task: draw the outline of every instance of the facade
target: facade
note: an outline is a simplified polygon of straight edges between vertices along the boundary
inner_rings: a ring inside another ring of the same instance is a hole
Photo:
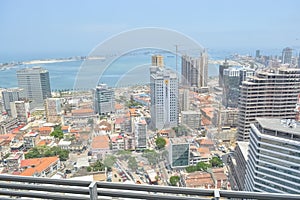
[[[164,59],[162,55],[153,55],[152,58],[152,66],[164,67]]]
[[[189,97],[189,90],[187,89],[183,89],[180,94],[181,96],[181,101],[180,103],[181,111],[188,111],[190,106],[188,105],[190,104]]]
[[[276,69],[268,69],[264,71],[257,72],[256,75],[243,82],[240,88],[239,108],[238,119],[238,140],[243,141],[248,141],[249,137],[250,123],[254,122],[256,117],[266,117],[290,119],[295,119],[296,114],[295,107],[297,103],[298,95],[300,92],[300,69],[283,67]]]
[[[18,122],[19,123],[17,118],[8,118],[2,121],[0,121],[0,134],[6,134],[15,128],[19,127],[18,126]]]
[[[214,111],[213,124],[217,127],[221,127],[219,128],[226,127],[230,127],[232,128],[237,127],[238,121],[238,109],[236,108],[230,108],[224,109],[221,107],[214,109]]]
[[[186,55],[182,56],[182,61],[181,59],[182,67],[182,73],[183,79],[182,81],[183,85],[189,86],[191,87],[200,88],[207,87],[208,73],[208,58],[207,54],[204,50],[200,55],[198,58],[192,57]]]
[[[243,191],[244,189],[245,178],[246,170],[246,165],[248,160],[248,156],[249,142],[238,141],[233,156],[229,157],[231,158],[229,164],[231,170],[232,176],[233,176],[237,186],[238,187],[234,189],[238,189],[239,191]]]
[[[106,114],[115,112],[115,101],[114,92],[112,89],[108,88],[107,84],[99,84],[94,91],[94,105],[95,113],[99,114],[100,115],[106,115]]]
[[[51,97],[50,79],[48,70],[45,69],[40,67],[35,67],[31,68],[25,68],[17,71],[18,86],[23,89],[23,94],[24,98],[28,99],[31,103],[32,108],[37,107],[43,107],[44,105],[44,100],[47,98]]]
[[[175,72],[172,71],[172,70],[157,66],[151,66],[150,69],[150,85],[151,107],[150,109],[151,117],[152,128],[160,130],[160,129],[176,127],[178,126],[178,84],[178,78]]]
[[[145,148],[147,148],[147,124],[145,120],[140,120],[135,123],[135,139],[136,143],[135,147],[138,149]]]
[[[29,116],[29,103],[24,101],[13,101],[15,102],[10,102],[11,111],[11,115],[13,118],[17,118],[20,122],[27,122],[27,120]]]
[[[223,96],[222,101],[223,105],[227,108],[229,107],[234,108],[238,108],[239,91],[239,87],[242,83],[243,81],[247,80],[247,78],[254,75],[254,70],[250,69],[248,69],[238,66],[234,66],[223,70]]]
[[[226,58],[222,65],[219,66],[219,86],[222,87],[223,87],[223,75],[224,69],[228,69],[230,66],[228,62],[227,63],[227,59]]]
[[[9,116],[11,116],[11,112],[10,103],[15,101],[19,101],[20,99],[20,94],[22,91],[22,89],[16,88],[10,88],[12,89],[7,89],[2,91],[2,98],[3,106],[3,110],[7,112]]]
[[[292,64],[292,55],[293,51],[292,48],[287,47],[283,49],[282,54],[282,64]]]
[[[57,123],[61,122],[62,103],[60,98],[47,98],[45,101],[45,106],[46,116],[47,122],[53,123]]]
[[[183,111],[182,110],[181,115],[182,124],[184,124],[189,127],[193,129],[200,129],[201,127],[201,112],[197,111]]]
[[[190,146],[189,142],[185,139],[181,138],[170,138],[169,151],[169,160],[171,168],[183,168],[188,166],[190,161]]]
[[[28,132],[30,133],[26,133],[23,137],[24,143],[24,147],[26,150],[30,149],[34,147],[38,144],[40,140],[40,136],[38,132]]]
[[[300,124],[292,120],[285,120],[266,118],[257,118],[257,122],[251,125],[249,151],[248,160],[246,169],[245,188],[246,191],[265,192],[281,193],[300,194],[300,173],[299,169],[300,157]]]

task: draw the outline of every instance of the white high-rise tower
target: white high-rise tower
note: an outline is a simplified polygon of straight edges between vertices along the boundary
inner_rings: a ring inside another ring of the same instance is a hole
[[[150,78],[151,100],[151,110],[150,108],[152,127],[158,130],[166,128],[170,128],[178,126],[178,78],[175,72],[169,69],[167,69],[162,66],[151,66],[150,71]]]

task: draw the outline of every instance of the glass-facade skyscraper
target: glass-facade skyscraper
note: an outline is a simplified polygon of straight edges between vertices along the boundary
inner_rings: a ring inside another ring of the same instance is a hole
[[[25,68],[17,71],[18,86],[23,89],[23,91],[22,96],[26,99],[30,101],[30,104],[31,108],[38,107],[43,107],[44,105],[44,100],[47,98],[51,97],[51,91],[49,74],[48,70],[45,69],[41,67],[35,67],[31,68]]]

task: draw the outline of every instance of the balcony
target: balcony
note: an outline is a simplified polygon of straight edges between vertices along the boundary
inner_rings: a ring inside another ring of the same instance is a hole
[[[254,199],[269,200],[274,199],[279,200],[283,200],[287,199],[292,200],[300,199],[300,195],[298,194],[261,193],[253,192],[237,191],[205,189],[185,188],[162,186],[131,184],[100,182],[82,181],[63,179],[55,179],[32,177],[5,175],[0,175],[0,199],[24,198],[25,199],[29,198],[48,199],[81,200],[112,199],[121,199],[125,198],[130,199],[171,200],[206,200],[211,199],[211,200],[235,198],[245,199]]]

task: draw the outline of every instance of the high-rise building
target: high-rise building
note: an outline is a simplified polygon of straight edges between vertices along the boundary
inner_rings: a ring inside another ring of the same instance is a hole
[[[45,101],[45,106],[46,116],[47,122],[56,123],[57,123],[61,122],[62,102],[63,101],[59,98],[47,98]]]
[[[29,103],[24,101],[13,101],[15,102],[10,102],[11,112],[11,114],[13,118],[17,118],[20,122],[27,122],[27,120],[29,116]]]
[[[175,72],[169,69],[163,67],[155,66],[150,66],[150,84],[151,106],[150,110],[151,118],[152,128],[160,130],[160,129],[176,127],[178,126],[178,78]]]
[[[184,124],[190,128],[195,129],[200,129],[201,127],[201,112],[197,111],[182,111],[181,114],[182,124]]]
[[[249,149],[247,166],[246,166],[245,189],[247,191],[264,192],[285,193],[300,194],[300,137],[300,124],[292,120],[284,120],[268,118],[257,118],[257,122],[251,124]]]
[[[282,54],[282,64],[292,64],[292,55],[293,51],[292,48],[287,47],[283,49]]]
[[[256,72],[256,75],[243,82],[240,88],[238,123],[238,135],[237,139],[241,141],[245,141],[249,140],[250,123],[254,122],[256,117],[269,117],[289,119],[295,119],[295,106],[297,103],[298,94],[300,93],[300,69],[292,68],[282,67],[277,69],[269,69],[262,71]]]
[[[145,120],[140,120],[136,122],[135,123],[135,139],[136,143],[135,147],[139,149],[146,148],[147,148],[147,124]]]
[[[260,50],[256,50],[256,58],[260,58]]]
[[[190,155],[190,145],[187,139],[177,138],[170,138],[169,151],[169,160],[171,168],[183,168],[189,165]]]
[[[152,66],[164,67],[164,59],[162,55],[153,55],[152,58]]]
[[[100,84],[93,90],[94,96],[94,107],[95,113],[99,114],[100,115],[106,115],[106,114],[115,112],[115,101],[114,90],[110,88],[108,88],[107,84]]]
[[[228,62],[227,63],[227,59],[226,58],[222,65],[219,66],[219,86],[222,87],[223,87],[223,77],[224,69],[228,69],[230,66]]]
[[[187,86],[194,87],[198,88],[207,87],[208,73],[208,58],[207,54],[204,50],[200,55],[198,58],[192,57],[185,55],[182,56],[182,62],[181,60],[182,66],[182,84]]]
[[[181,95],[180,101],[181,99],[180,103],[181,111],[188,111],[190,106],[189,107],[190,102],[189,95],[189,91],[188,89],[184,89],[180,91],[180,97]]]
[[[22,89],[16,88],[12,88],[10,89],[6,89],[2,91],[2,98],[3,106],[3,110],[7,112],[9,116],[11,116],[11,112],[10,103],[15,101],[19,101],[20,99],[20,94],[22,91]]]
[[[223,70],[223,95],[222,102],[225,107],[228,108],[228,107],[237,108],[238,106],[239,91],[239,87],[243,81],[247,80],[247,78],[254,75],[254,70],[250,69],[247,69],[240,66],[233,66]]]
[[[246,169],[248,158],[248,156],[249,142],[238,141],[235,148],[234,154],[231,154],[230,159],[229,165],[231,170],[232,175],[236,183],[236,186],[238,190],[243,191],[244,189],[245,179]]]
[[[37,107],[43,107],[44,105],[44,100],[47,98],[51,97],[51,92],[49,74],[48,70],[45,69],[40,67],[35,67],[31,68],[25,68],[17,71],[18,86],[24,90],[23,94],[25,98],[29,100],[31,102],[30,105],[32,108]]]

